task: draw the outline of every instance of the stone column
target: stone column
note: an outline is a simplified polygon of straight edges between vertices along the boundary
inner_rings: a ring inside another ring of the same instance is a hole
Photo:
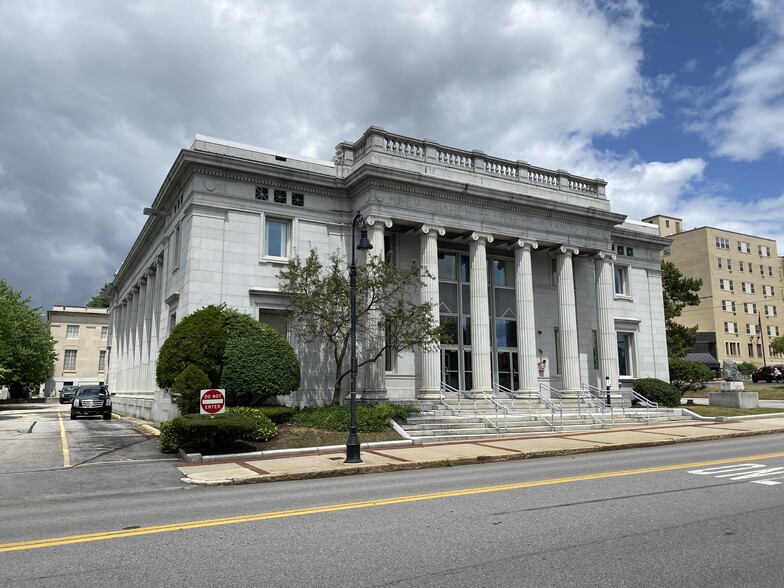
[[[421,227],[420,244],[420,262],[423,269],[428,271],[433,277],[425,280],[420,292],[421,303],[431,302],[433,306],[433,315],[434,327],[440,323],[440,301],[438,277],[438,255],[437,238],[445,234],[445,228],[436,226],[425,225]],[[436,399],[440,398],[441,364],[440,349],[422,349],[421,354],[421,386],[417,395],[419,399]]]
[[[571,396],[576,397],[579,393],[581,385],[580,380],[579,350],[577,330],[577,319],[574,286],[573,256],[579,254],[579,249],[562,245],[558,250],[557,261],[557,270],[558,284],[557,291],[559,319],[559,333],[561,354],[560,363],[562,379],[562,392],[565,397]]]
[[[471,392],[475,394],[493,394],[492,384],[490,326],[488,295],[488,276],[487,267],[486,244],[493,242],[493,236],[485,233],[474,232],[469,238],[470,246],[470,277],[471,347],[473,387]]]
[[[538,386],[537,354],[534,299],[533,292],[532,251],[538,248],[538,242],[530,240],[520,239],[516,242],[515,257],[515,276],[517,319],[518,358],[520,374],[519,388],[517,392],[517,397],[529,397],[537,394]]]
[[[613,308],[614,291],[613,261],[617,258],[613,252],[600,251],[595,257],[596,290],[597,300],[597,337],[600,377],[600,388],[605,389],[609,378],[612,401],[616,397],[620,400],[618,351]]]
[[[382,353],[376,361],[366,366],[365,386],[360,399],[364,402],[385,402],[388,398],[385,382],[385,354]],[[369,216],[365,221],[368,228],[370,240],[373,248],[367,252],[368,260],[371,256],[383,260],[386,254],[384,246],[384,229],[393,226],[391,219]],[[368,356],[373,356],[383,348],[385,341],[385,333],[383,328],[379,326],[381,315],[380,311],[371,309],[367,317],[367,336],[366,343]]]

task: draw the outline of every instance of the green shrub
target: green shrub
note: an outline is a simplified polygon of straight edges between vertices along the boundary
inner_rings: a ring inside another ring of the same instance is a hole
[[[347,431],[350,425],[350,406],[330,406],[306,408],[296,413],[292,419],[293,424],[333,431]],[[389,429],[389,419],[396,418],[405,418],[410,414],[417,411],[417,409],[386,404],[377,404],[357,407],[356,419],[358,432],[380,432]]]
[[[187,452],[214,453],[233,449],[239,441],[251,440],[256,433],[256,424],[253,419],[243,415],[226,413],[215,415],[188,414],[173,419],[170,423],[169,437],[179,442],[179,448]]]
[[[634,391],[648,399],[661,405],[670,407],[679,406],[681,402],[681,394],[679,390],[671,384],[655,378],[642,378],[636,380],[633,386]]]
[[[200,390],[212,387],[209,377],[203,371],[193,364],[189,364],[175,379],[171,388],[171,396],[172,400],[179,408],[182,414],[200,413]]]
[[[747,377],[753,372],[757,369],[756,365],[750,362],[743,361],[745,362],[737,363],[737,367],[741,374]]]
[[[209,387],[218,387],[219,383],[225,344],[228,335],[224,317],[225,307],[210,305],[182,319],[175,327],[160,349],[156,369],[156,379],[159,387],[168,389],[172,387],[177,376],[189,365],[194,365],[202,370],[208,377],[211,383]]]
[[[290,422],[298,411],[293,408],[285,406],[261,406],[257,408],[260,410],[275,424],[282,424]]]
[[[226,322],[229,333],[225,348],[221,385],[226,391],[228,404],[232,406],[256,406],[271,396],[281,394],[288,394],[299,389],[300,383],[300,370],[299,363],[293,350],[284,337],[273,328],[259,322],[247,315],[230,310],[225,312]]]
[[[182,439],[179,435],[179,430],[173,426],[171,421],[163,421],[160,426],[160,434],[158,442],[160,448],[163,453],[174,453],[178,452],[182,445]]]
[[[225,412],[233,415],[235,414],[245,416],[253,420],[256,426],[256,430],[251,439],[254,441],[263,442],[268,440],[276,436],[278,432],[277,428],[261,408],[240,407],[228,407]]]
[[[711,381],[715,376],[712,370],[703,364],[698,362],[681,359],[670,358],[669,362],[670,382],[682,393],[689,391],[703,390],[705,387],[704,381]]]

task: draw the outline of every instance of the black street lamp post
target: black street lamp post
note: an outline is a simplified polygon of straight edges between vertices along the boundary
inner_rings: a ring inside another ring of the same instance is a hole
[[[352,245],[351,262],[349,274],[351,299],[351,344],[350,409],[350,424],[349,435],[346,446],[346,458],[344,463],[362,463],[360,455],[360,443],[357,435],[356,424],[356,390],[357,368],[356,333],[356,273],[355,250],[367,251],[373,248],[368,238],[365,220],[361,213],[357,213],[352,222]],[[357,226],[361,231],[359,244],[355,246],[355,236]]]

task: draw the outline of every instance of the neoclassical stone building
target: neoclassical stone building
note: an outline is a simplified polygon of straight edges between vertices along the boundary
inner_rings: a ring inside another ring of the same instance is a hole
[[[158,350],[177,320],[205,306],[222,302],[286,332],[302,363],[302,388],[282,401],[300,405],[330,401],[330,355],[320,348],[305,348],[282,320],[287,303],[279,288],[278,273],[292,255],[306,256],[312,247],[325,258],[334,252],[350,256],[352,221],[356,213],[364,215],[375,255],[386,255],[400,265],[419,259],[435,278],[424,286],[419,296],[436,304],[440,320],[454,332],[453,342],[436,351],[390,354],[359,375],[358,391],[364,400],[438,398],[442,382],[468,393],[492,393],[500,385],[522,396],[556,390],[569,397],[588,385],[618,392],[639,377],[668,378],[659,253],[670,240],[659,236],[656,225],[625,221],[625,215],[612,212],[603,181],[441,145],[435,142],[396,135],[371,126],[358,141],[338,143],[333,161],[321,161],[201,136],[180,152],[152,204],[151,215],[114,278],[111,289],[109,385],[115,396],[115,411],[160,421],[173,415],[166,393],[156,389],[154,374]]]

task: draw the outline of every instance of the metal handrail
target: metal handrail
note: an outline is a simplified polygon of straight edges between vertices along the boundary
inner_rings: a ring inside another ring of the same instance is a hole
[[[555,413],[558,412],[559,416],[560,429],[563,430],[563,405],[560,403],[553,400],[554,398],[561,399],[561,391],[544,383],[540,383],[538,392],[537,393],[538,399],[551,409],[552,421],[551,426],[554,431],[556,427],[555,422]],[[529,408],[530,406],[530,396],[529,398]],[[543,394],[546,390],[547,395]]]
[[[504,430],[508,429],[507,415],[508,411],[506,407],[499,403],[491,396],[483,393],[479,393],[472,396],[474,403],[474,415],[478,416],[486,421],[495,428],[497,434],[500,433],[499,419],[499,412],[503,411],[504,421]],[[466,392],[455,388],[442,381],[440,388],[440,401],[451,410],[456,410],[460,413],[462,412],[461,403],[461,396],[469,396]],[[496,417],[494,421],[483,412],[478,409],[476,404],[477,398],[481,398],[490,402],[495,409]],[[448,394],[457,396],[457,408],[449,404],[445,399]]]
[[[461,407],[460,399],[464,392],[449,385],[442,381],[440,384],[440,402],[452,410],[457,410],[458,413],[462,412]],[[457,399],[457,408],[455,408],[448,403],[445,398],[447,394],[452,394],[456,395]]]
[[[550,409],[550,419],[540,412],[535,409],[532,405],[532,397],[530,394],[527,399],[528,407],[527,412],[534,415],[546,423],[554,432],[557,428],[555,414],[557,411],[560,417],[561,429],[563,429],[563,418],[562,407],[543,395],[540,391],[536,391],[536,399]],[[493,383],[494,389],[500,394],[504,394],[512,398],[513,410],[515,413],[514,404],[516,397],[516,393],[512,390],[503,386],[498,383]]]
[[[614,412],[610,404],[606,403],[602,398],[602,389],[583,382],[581,391],[580,389],[579,400],[580,402],[584,401],[596,410],[602,415],[599,419],[593,411],[589,411],[589,415],[601,424],[604,429],[606,426],[606,412],[609,410],[611,424],[614,424]]]
[[[645,410],[644,414],[639,411],[632,406],[632,402],[629,403],[629,407],[627,408],[625,403],[623,403],[624,407],[624,414],[627,409],[634,414],[639,416],[649,424],[655,422],[659,422],[660,418],[659,409],[659,403],[652,401],[633,390],[627,390],[622,392],[641,402]],[[655,409],[655,419],[651,420],[651,409]]]

